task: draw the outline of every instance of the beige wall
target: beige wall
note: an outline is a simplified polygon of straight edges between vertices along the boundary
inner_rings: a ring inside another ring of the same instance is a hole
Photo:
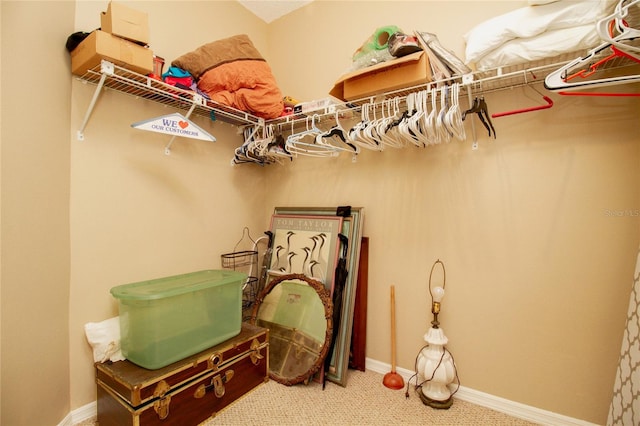
[[[640,144],[636,137],[638,100],[565,98],[552,95],[557,104],[549,111],[494,120],[499,139],[481,138],[479,151],[460,141],[431,148],[363,152],[353,164],[350,159],[298,159],[286,166],[230,166],[232,150],[242,142],[234,126],[195,120],[219,139],[216,143],[177,139],[169,157],[162,153],[169,138],[129,128],[133,122],[168,113],[165,108],[111,92],[102,93],[81,143],[75,137],[94,90],[70,77],[64,42],[69,33],[99,26],[98,14],[108,2],[2,2],[2,304],[2,424],[56,424],[69,412],[95,400],[91,352],[83,334],[83,324],[117,315],[117,307],[108,290],[116,284],[218,266],[220,254],[232,249],[246,225],[258,236],[266,229],[274,206],[352,205],[365,207],[365,234],[371,238],[367,357],[390,362],[388,288],[395,283],[398,308],[398,366],[411,370],[429,321],[427,283],[430,266],[439,257],[447,266],[447,292],[441,317],[464,386],[528,405],[597,423],[604,423],[611,395],[640,231],[639,217],[607,215],[607,211],[640,210]],[[168,61],[200,44],[238,33],[247,33],[268,60],[284,93],[306,101],[324,97],[337,77],[348,67],[351,54],[378,26],[392,24],[436,33],[444,44],[462,56],[464,31],[486,18],[522,6],[526,2],[346,2],[318,1],[268,25],[234,2],[143,2],[125,2],[149,12],[153,50]],[[486,95],[492,112],[537,102],[530,88]],[[46,67],[55,84],[37,92],[37,102],[23,96],[23,88],[13,83],[26,73],[36,82]],[[18,49],[19,37],[34,37],[27,59]],[[34,400],[50,401],[52,393],[57,398],[40,411],[32,410]],[[23,65],[44,57],[38,67]]]
[[[2,13],[2,134],[1,193],[2,199],[1,230],[1,310],[2,316],[1,423],[7,425],[57,424],[70,410],[69,338],[70,294],[69,195],[70,145],[69,138],[70,82],[64,42],[73,28],[73,3],[2,1]],[[43,402],[34,407],[34,400]]]
[[[606,211],[640,210],[640,142],[636,134],[640,108],[639,99],[562,97],[552,93],[556,105],[547,111],[495,119],[498,138],[490,141],[484,133],[475,152],[468,141],[434,147],[362,153],[354,164],[348,156],[337,159],[301,159],[286,167],[269,167],[267,211],[277,205],[352,205],[365,207],[365,234],[370,237],[369,299],[367,357],[390,363],[389,286],[395,283],[398,315],[398,366],[412,370],[430,319],[427,276],[435,259],[446,262],[447,288],[441,319],[464,386],[528,405],[601,424],[606,421],[640,235],[640,218],[632,215],[612,216]],[[354,2],[317,1],[271,24],[269,30],[274,67],[284,92],[303,101],[324,96],[348,65],[351,54],[379,26],[395,24],[407,31],[418,29],[436,33],[444,45],[464,56],[463,33],[484,19],[527,4],[523,1],[497,2]],[[486,95],[491,113],[543,103],[536,91],[521,88]]]
[[[192,139],[176,138],[171,147],[171,155],[165,156],[164,149],[170,140],[169,136],[132,129],[129,124],[173,112],[161,106],[148,104],[118,93],[108,92],[101,96],[87,127],[84,142],[71,141],[71,261],[72,267],[70,305],[71,405],[76,408],[96,399],[90,348],[84,336],[83,324],[90,321],[98,321],[117,315],[117,304],[108,291],[115,285],[204,269],[220,267],[220,254],[231,251],[242,235],[243,226],[248,226],[256,237],[260,236],[268,221],[263,215],[265,172],[259,168],[231,167],[233,149],[243,142],[235,127],[194,116],[194,121],[218,139],[214,144]],[[157,55],[164,57],[167,62],[203,43],[238,33],[246,33],[265,51],[265,25],[236,2],[129,2],[135,7],[150,12],[151,45]],[[75,132],[95,91],[79,82],[74,82],[71,128]],[[101,11],[106,9],[106,2],[77,3],[76,22],[85,22],[77,29],[92,28]],[[176,13],[188,13],[192,18],[175,20]]]

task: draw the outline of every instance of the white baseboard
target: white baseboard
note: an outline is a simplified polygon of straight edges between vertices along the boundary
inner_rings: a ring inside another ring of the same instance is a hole
[[[97,416],[97,404],[95,401],[78,408],[74,410],[65,417],[57,426],[72,426],[95,417]]]
[[[455,395],[455,398],[465,401],[535,423],[551,426],[596,426],[595,424],[523,404],[461,386]],[[95,401],[70,412],[58,426],[72,426],[97,416],[97,405]],[[366,369],[382,374],[389,372],[391,367],[390,365],[367,357],[365,365]],[[414,375],[414,371],[400,368],[396,368],[396,372],[401,375],[406,383]]]
[[[454,397],[455,398],[481,406],[538,424],[542,424],[550,426],[598,426],[592,423],[559,414],[523,404],[464,387],[460,386]],[[365,365],[366,369],[383,374],[388,373],[391,368],[390,364],[383,363],[379,361],[367,358]],[[396,373],[400,374],[407,383],[415,372],[410,370],[400,368],[396,368]]]

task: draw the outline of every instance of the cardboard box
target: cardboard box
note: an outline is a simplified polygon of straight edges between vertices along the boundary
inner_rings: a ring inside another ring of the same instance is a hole
[[[119,3],[111,1],[108,6],[107,11],[101,13],[101,30],[108,33],[136,42],[144,44],[148,44],[150,40],[150,33],[147,13],[136,10]]]
[[[427,55],[421,51],[394,60],[388,61],[343,75],[335,84],[329,94],[341,100],[355,100],[389,91],[397,90],[427,83],[432,80],[431,72]]]
[[[152,50],[129,41],[99,30],[96,30],[84,39],[71,53],[71,70],[74,75],[83,75],[86,71],[99,65],[102,59],[108,60],[116,65],[126,68],[141,74],[146,75],[153,71],[153,54]]]

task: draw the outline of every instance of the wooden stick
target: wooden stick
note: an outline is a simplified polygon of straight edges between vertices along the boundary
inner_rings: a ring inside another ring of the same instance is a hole
[[[391,342],[392,350],[391,367],[391,371],[395,374],[396,366],[396,330],[395,307],[395,290],[394,285],[391,285],[391,297],[390,301],[391,305]]]

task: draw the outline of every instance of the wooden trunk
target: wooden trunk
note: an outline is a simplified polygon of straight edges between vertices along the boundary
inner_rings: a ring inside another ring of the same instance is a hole
[[[127,361],[111,363],[96,363],[98,422],[99,426],[198,425],[268,379],[268,330],[248,323],[243,323],[240,335],[199,353],[157,370],[147,370]]]

